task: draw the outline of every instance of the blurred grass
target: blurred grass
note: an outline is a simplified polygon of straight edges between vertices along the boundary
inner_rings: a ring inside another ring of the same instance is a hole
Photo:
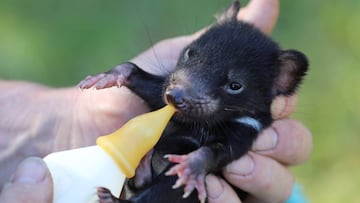
[[[161,0],[146,1],[114,0],[83,0],[73,1],[37,0],[33,1],[19,0],[1,0],[0,5],[0,78],[9,79],[29,80],[53,86],[70,86],[75,84],[88,74],[104,71],[121,62],[128,60],[147,48],[160,39],[190,33],[213,21],[213,15],[228,5],[231,1],[225,0],[210,1],[200,0],[167,1]],[[355,0],[331,1],[321,0],[317,1],[305,0],[303,1],[281,1],[281,13],[279,22],[272,36],[285,48],[299,49],[307,54],[311,63],[311,70],[301,90],[298,110],[294,117],[302,120],[312,131],[314,138],[314,150],[311,159],[305,164],[294,169],[297,179],[302,183],[311,202],[360,202],[359,190],[360,186],[360,122],[360,62],[360,1]]]

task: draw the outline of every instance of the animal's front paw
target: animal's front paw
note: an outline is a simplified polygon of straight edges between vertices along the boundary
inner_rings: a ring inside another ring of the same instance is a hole
[[[99,199],[99,203],[118,203],[120,202],[118,198],[117,198],[112,195],[110,190],[106,188],[102,187],[98,187],[97,190],[97,194]]]
[[[125,84],[128,77],[129,77],[133,70],[136,66],[131,63],[128,62],[121,64],[110,70],[106,72],[91,76],[88,76],[77,85],[82,89],[87,89],[93,87],[97,89],[101,89],[110,87],[115,86],[119,87]]]
[[[198,192],[198,197],[201,203],[205,202],[207,195],[205,185],[205,181],[206,171],[203,165],[205,163],[201,160],[201,156],[197,155],[196,151],[186,155],[166,155],[165,158],[168,158],[169,162],[178,163],[171,168],[166,172],[166,176],[174,175],[178,175],[179,178],[173,186],[174,189],[180,187],[184,185],[184,191],[183,198],[187,198],[191,194],[195,188]]]

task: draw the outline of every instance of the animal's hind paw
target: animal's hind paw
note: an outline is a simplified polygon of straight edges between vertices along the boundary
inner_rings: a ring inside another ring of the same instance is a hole
[[[135,67],[135,65],[129,62],[128,62],[121,64],[110,70],[106,72],[91,76],[88,76],[77,85],[82,89],[88,89],[92,87],[96,89],[101,89],[110,87],[115,86],[119,87],[125,84],[127,79],[130,75]]]
[[[199,156],[196,151],[186,155],[167,155],[165,156],[169,161],[174,163],[178,163],[167,171],[165,175],[169,176],[174,175],[178,175],[179,178],[173,186],[174,189],[180,187],[184,185],[184,191],[183,198],[187,198],[193,191],[195,188],[198,192],[198,197],[201,203],[205,202],[207,195],[205,185],[205,180],[206,172],[202,164],[204,164]]]

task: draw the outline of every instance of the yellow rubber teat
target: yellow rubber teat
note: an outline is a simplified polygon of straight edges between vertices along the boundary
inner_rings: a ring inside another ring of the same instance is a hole
[[[98,145],[114,159],[121,170],[127,178],[133,177],[136,169],[142,158],[147,152],[153,148],[160,138],[162,133],[171,117],[175,112],[175,108],[169,105],[167,105],[161,109],[135,117],[126,123],[126,124],[116,131],[108,135],[99,137],[96,142]]]

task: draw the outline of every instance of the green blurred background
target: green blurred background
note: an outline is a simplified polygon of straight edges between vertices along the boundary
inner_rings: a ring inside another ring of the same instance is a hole
[[[110,0],[79,0],[75,1],[65,0],[60,1],[52,0],[0,0],[0,78],[7,79],[27,80],[58,87],[75,85],[86,75],[106,70],[119,63],[128,60],[147,48],[160,39],[191,33],[214,21],[213,15],[228,6],[231,0],[188,0],[176,1],[154,0],[150,1]],[[314,138],[314,149],[311,159],[305,164],[293,169],[298,179],[302,184],[311,202],[360,202],[360,107],[360,29],[360,1],[356,0],[329,1],[323,0],[304,0],[300,1],[281,1],[281,14],[277,26],[272,35],[284,48],[295,48],[307,53],[311,63],[311,70],[300,93],[298,109],[294,117],[302,120],[312,131]]]

